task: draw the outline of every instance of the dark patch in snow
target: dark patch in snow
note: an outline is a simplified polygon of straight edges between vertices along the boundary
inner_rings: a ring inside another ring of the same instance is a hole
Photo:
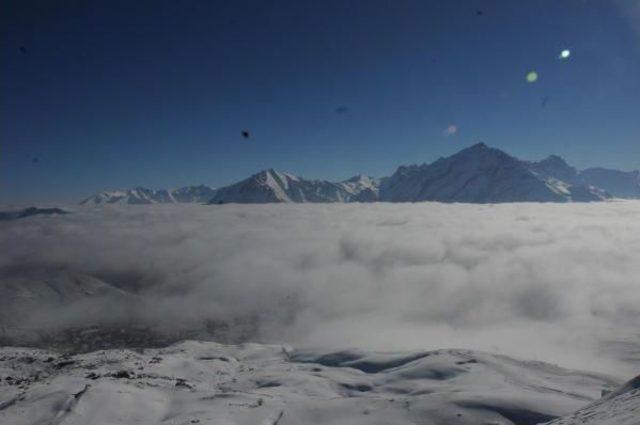
[[[342,387],[346,389],[351,391],[364,392],[368,392],[374,390],[372,389],[374,388],[369,385],[365,384],[354,384],[342,383],[341,386]]]
[[[277,381],[259,381],[255,383],[258,388],[271,388],[278,387],[282,386],[282,383]]]
[[[497,413],[516,425],[535,425],[553,420],[557,418],[557,416],[552,415],[527,409],[523,407],[516,407],[489,403],[466,401],[468,402],[458,402],[457,405],[464,408],[485,410]]]
[[[403,356],[397,357],[387,360],[374,360],[363,358],[363,355],[352,351],[340,351],[342,352],[329,353],[316,358],[306,358],[304,353],[297,353],[292,356],[292,361],[303,363],[317,363],[324,366],[333,367],[348,367],[359,370],[365,373],[377,373],[401,366],[426,357],[430,356],[432,352],[424,352]]]

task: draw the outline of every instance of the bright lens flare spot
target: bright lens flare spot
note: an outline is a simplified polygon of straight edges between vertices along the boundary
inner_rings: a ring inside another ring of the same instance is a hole
[[[571,51],[567,49],[563,50],[562,50],[559,57],[561,59],[568,59],[570,57],[571,53]]]
[[[450,137],[455,135],[458,131],[457,125],[451,124],[443,131],[443,135],[446,137]]]
[[[526,79],[528,83],[533,83],[537,81],[538,79],[538,73],[534,71],[531,71],[526,75]]]

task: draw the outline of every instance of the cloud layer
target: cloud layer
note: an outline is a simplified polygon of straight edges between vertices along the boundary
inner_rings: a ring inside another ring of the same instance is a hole
[[[481,349],[619,374],[632,373],[632,363],[638,366],[640,303],[640,201],[583,204],[533,204],[467,205],[457,204],[233,205],[211,206],[175,205],[82,209],[70,216],[30,219],[0,224],[0,266],[5,287],[25,270],[45,270],[21,285],[31,285],[49,270],[93,277],[134,295],[130,305],[116,296],[113,305],[87,308],[83,301],[47,303],[28,315],[30,327],[83,325],[90,312],[91,320],[141,322],[168,329],[197,327],[206,322],[222,324],[239,339],[337,348],[354,347],[389,350],[455,347]]]

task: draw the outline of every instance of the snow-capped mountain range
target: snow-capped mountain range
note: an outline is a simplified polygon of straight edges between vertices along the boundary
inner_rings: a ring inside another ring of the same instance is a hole
[[[211,187],[203,184],[198,186],[189,186],[171,190],[164,189],[156,190],[139,187],[126,190],[104,191],[82,201],[81,204],[146,204],[169,203],[207,203],[214,195],[216,190]]]
[[[204,185],[187,187],[171,190],[157,190],[138,188],[128,190],[103,192],[84,200],[81,204],[143,204],[166,203],[206,203],[213,204],[236,203],[333,203],[356,202],[419,202],[426,201],[480,203],[519,202],[584,202],[599,201],[611,198],[640,198],[640,171],[627,172],[600,168],[592,168],[580,171],[566,163],[561,157],[554,155],[537,162],[519,160],[498,149],[479,143],[446,158],[441,158],[430,164],[400,166],[392,176],[379,179],[358,175],[342,182],[332,182],[324,180],[311,180],[271,169],[261,171],[239,182],[217,189]]]
[[[320,180],[306,180],[299,177],[269,169],[258,173],[235,184],[217,190],[210,203],[254,203],[293,202],[302,203],[309,202],[316,203],[372,201],[377,200],[378,182],[366,176],[356,176],[345,181],[336,183]]]

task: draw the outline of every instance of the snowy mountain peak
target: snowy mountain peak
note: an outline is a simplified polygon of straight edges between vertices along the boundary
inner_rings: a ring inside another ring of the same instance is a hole
[[[352,202],[376,202],[379,198],[379,191],[380,181],[365,175],[360,174],[338,183],[349,195],[347,199]]]
[[[447,158],[442,158],[430,165],[432,165],[443,160],[458,162],[465,166],[472,167],[492,167],[498,164],[511,164],[515,162],[519,162],[519,160],[511,156],[505,152],[497,148],[491,147],[482,142],[481,142],[464,149]]]
[[[378,181],[363,175],[355,176],[345,181],[336,183],[323,180],[309,180],[290,174],[270,169],[259,172],[240,182],[219,189],[210,204],[239,203],[295,202],[300,203],[363,202],[371,202],[378,199]]]
[[[477,150],[492,149],[483,142],[479,142],[475,144],[466,149],[467,150]]]
[[[259,172],[254,175],[259,176],[260,176],[276,178],[281,179],[292,178],[297,179],[297,177],[287,173],[281,172],[272,168],[268,169],[266,169]]]
[[[550,155],[546,158],[539,162],[541,163],[552,164],[560,166],[568,166],[567,162],[560,156],[554,154]]]
[[[343,182],[348,183],[368,182],[371,182],[373,179],[370,177],[362,174],[358,174],[350,178],[343,181]]]
[[[558,177],[572,176],[572,167],[568,170],[562,167],[565,161],[558,157],[538,163],[531,163],[519,160],[496,148],[490,147],[483,143],[479,143],[446,158],[441,158],[429,165],[401,167],[381,186],[380,199],[384,201],[397,202],[411,202],[428,201],[484,203],[507,202],[556,202],[601,200],[604,196],[601,191],[595,192],[586,187],[573,187],[574,178],[564,179]]]
[[[352,177],[339,183],[340,184],[347,188],[350,188],[354,190],[360,190],[369,188],[377,190],[379,183],[379,181],[368,176],[360,174]]]
[[[531,171],[537,174],[543,179],[554,178],[572,184],[576,184],[577,182],[578,172],[576,168],[570,166],[562,157],[555,155],[550,155],[550,156],[538,162],[523,162]]]
[[[290,180],[294,181],[298,181],[301,179],[298,177],[288,173],[284,173],[280,171],[269,168],[269,169],[261,171],[254,175],[255,178],[261,179],[266,182],[273,181],[285,183]]]
[[[429,165],[417,169],[405,176],[392,176],[387,191],[381,194],[381,198],[396,201],[413,201],[470,202],[506,202],[520,200],[556,200],[552,197],[544,197],[542,184],[520,167],[518,161],[500,150],[488,147],[483,143],[479,143],[446,158],[441,158]]]

